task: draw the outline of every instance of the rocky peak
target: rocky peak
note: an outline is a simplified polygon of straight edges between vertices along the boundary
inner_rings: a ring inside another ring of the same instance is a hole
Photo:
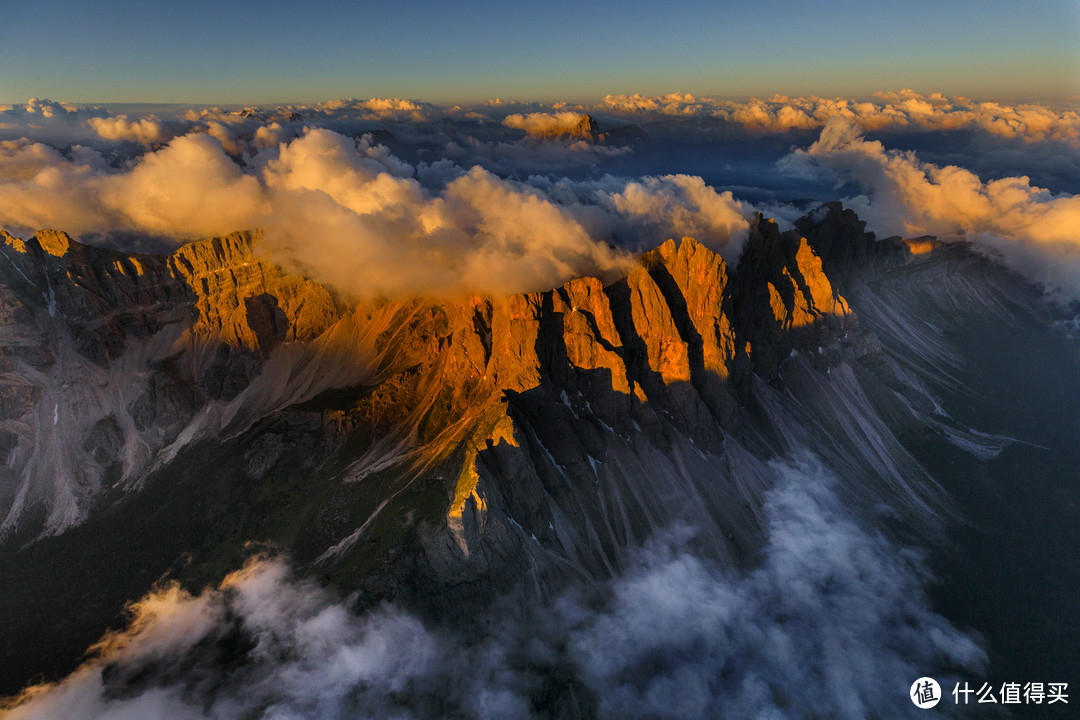
[[[17,239],[5,233],[2,251],[8,261],[0,264],[0,283],[18,295],[25,307],[66,324],[82,351],[89,357],[100,360],[116,355],[123,347],[126,336],[146,337],[156,332],[188,297],[184,287],[172,277],[165,258],[151,255],[130,255],[78,243],[62,232],[43,230],[28,240]]]
[[[586,140],[593,143],[599,142],[600,135],[598,126],[594,118],[590,115],[583,115],[578,123],[570,132],[570,136],[574,138]]]
[[[37,255],[46,254],[56,257],[63,257],[67,252],[72,241],[66,233],[54,230],[40,230],[28,241],[12,236],[5,230],[0,230],[0,239],[4,240],[4,245],[20,253],[32,253]]]
[[[846,287],[854,276],[869,265],[890,263],[902,260],[907,255],[897,238],[877,239],[874,233],[865,231],[866,223],[860,219],[854,211],[843,208],[840,202],[831,202],[822,205],[810,213],[796,221],[795,230],[806,238],[810,246],[821,259],[824,269],[838,286]]]
[[[65,233],[52,230],[41,230],[35,235],[35,239],[42,250],[47,253],[57,257],[61,257],[65,255],[70,247],[71,241],[70,237]]]
[[[253,349],[265,357],[277,342],[313,339],[338,317],[337,304],[327,289],[302,277],[285,275],[276,265],[260,258],[252,248],[262,240],[259,232],[237,233],[184,245],[170,256],[121,253],[76,242],[63,232],[44,230],[25,242],[4,232],[3,238],[9,263],[0,269],[0,282],[18,291],[24,301],[66,321],[84,353],[99,362],[118,355],[128,336],[143,338],[155,333],[165,324],[186,317],[194,318],[193,333],[207,340],[229,344],[239,349]]]
[[[737,409],[730,391],[725,386],[732,372],[735,358],[735,335],[732,324],[732,305],[729,273],[723,259],[692,238],[685,238],[677,245],[671,238],[659,248],[645,255],[643,261],[671,307],[682,337],[686,339],[691,362],[693,381],[709,408],[725,427],[735,426]]]
[[[744,348],[751,361],[754,372],[769,380],[776,379],[780,362],[794,350],[816,351],[818,363],[836,362],[841,356],[840,340],[858,324],[846,301],[833,286],[819,257],[807,238],[794,231],[781,233],[776,223],[759,215],[754,221],[738,265],[734,292],[736,333],[745,343]]]
[[[323,286],[299,276],[285,274],[277,265],[263,259],[255,249],[263,239],[259,231],[232,234],[188,244],[177,250],[169,259],[169,268],[194,292],[197,317],[194,332],[206,341],[226,343],[239,349],[251,349],[266,357],[277,343],[287,341],[311,341],[338,320],[339,312],[332,294]]]
[[[583,140],[590,143],[598,143],[601,137],[597,123],[591,115],[582,114],[574,125],[552,126],[542,130],[530,130],[530,134],[540,139],[571,141]]]
[[[532,128],[527,131],[530,136],[542,140],[555,140],[571,142],[582,141],[592,144],[600,144],[618,146],[630,145],[648,141],[649,137],[641,128],[630,124],[622,124],[602,129],[594,117],[587,114],[580,114],[576,122],[571,119],[569,123],[549,126],[545,128]]]
[[[474,436],[462,439],[469,449],[452,491],[446,522],[452,533],[444,538],[429,536],[427,549],[441,579],[478,577],[477,556],[489,563],[510,550],[489,518],[506,514],[544,545],[590,546],[583,538],[570,543],[567,529],[605,526],[603,503],[569,478],[601,478],[599,464],[628,451],[622,442],[633,443],[633,455],[651,446],[666,454],[689,438],[695,452],[723,456],[726,436],[740,437],[744,420],[740,404],[750,399],[753,372],[772,384],[782,384],[781,364],[796,352],[822,370],[840,362],[858,325],[844,298],[835,291],[808,241],[795,233],[780,233],[775,223],[759,218],[734,276],[720,257],[693,239],[670,240],[649,253],[624,277],[604,287],[597,278],[580,278],[548,291],[485,301],[482,322],[453,321],[443,330],[449,369],[439,382],[464,388],[451,396],[465,400],[449,417],[463,417],[480,405],[487,408]],[[624,498],[625,521],[672,512],[658,497]],[[612,560],[601,555],[579,559],[599,572]],[[572,514],[570,520],[552,508],[551,499]],[[487,364],[476,361],[490,344]],[[444,433],[459,427],[447,418]]]
[[[18,252],[22,253],[26,253],[26,245],[24,241],[9,234],[6,230],[0,229],[0,239],[4,240],[4,245]]]

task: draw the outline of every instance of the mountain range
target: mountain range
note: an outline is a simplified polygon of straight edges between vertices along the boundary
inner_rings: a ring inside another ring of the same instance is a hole
[[[1055,410],[1080,397],[1067,312],[1043,299],[1042,292],[970,246],[927,238],[876,238],[853,212],[831,202],[804,216],[788,231],[757,215],[736,267],[693,238],[665,241],[619,278],[580,277],[546,291],[508,296],[356,298],[281,269],[261,253],[262,234],[253,230],[187,244],[169,255],[128,254],[83,244],[53,229],[25,239],[0,235],[0,618],[0,692],[11,696],[30,683],[64,678],[104,633],[124,627],[126,606],[171,579],[193,592],[219,583],[254,555],[287,556],[296,573],[338,593],[360,614],[389,601],[431,622],[465,628],[508,596],[540,604],[624,576],[656,534],[686,527],[692,553],[737,577],[767,563],[776,540],[767,506],[781,463],[808,456],[836,481],[835,494],[861,524],[900,547],[922,547],[941,583],[927,583],[936,610],[983,641],[994,671],[1036,673],[1077,668],[1080,631],[1067,609],[1064,586],[1079,578],[1075,561],[1054,556],[1067,580],[1036,600],[1040,620],[1001,621],[987,596],[1013,603],[1039,590],[985,579],[986,554],[1015,551],[1018,569],[1052,545],[1075,539],[1076,503],[1051,501],[1074,476],[1073,420]],[[1009,482],[1043,483],[1030,502],[1057,504],[1057,515],[1010,520],[997,503]],[[533,703],[588,715],[590,706],[565,683]],[[1029,522],[1046,535],[1036,544]]]

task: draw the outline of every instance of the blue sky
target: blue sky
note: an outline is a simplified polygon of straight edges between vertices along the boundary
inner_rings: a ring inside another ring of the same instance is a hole
[[[1040,0],[1024,3],[973,0],[884,2],[763,0],[663,3],[636,0],[513,4],[486,0],[455,4],[425,0],[371,3],[266,1],[221,3],[196,0],[168,7],[126,0],[40,0],[3,6],[0,34],[0,102],[18,102],[33,96],[80,102],[139,102],[232,103],[306,102],[341,97],[400,96],[439,102],[471,102],[488,98],[593,100],[608,92],[653,94],[677,91],[708,95],[816,94],[857,96],[901,88],[985,96],[1045,98],[1080,93],[1080,4],[1071,0]]]

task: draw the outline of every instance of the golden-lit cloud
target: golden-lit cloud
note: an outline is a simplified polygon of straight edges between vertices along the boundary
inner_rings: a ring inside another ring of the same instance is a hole
[[[221,234],[248,227],[263,210],[263,191],[257,179],[245,173],[225,155],[220,142],[204,134],[191,134],[176,139],[159,151],[145,154],[130,172],[107,176],[101,183],[100,201],[108,208],[120,213],[129,227],[148,232],[187,238]]]
[[[566,212],[537,192],[507,182],[478,167],[474,167],[469,174],[453,181],[446,188],[444,208],[475,250],[467,254],[463,265],[466,277],[472,276],[499,278],[497,290],[504,292],[531,284],[531,290],[552,287],[567,278],[583,274],[581,269],[590,268],[592,274],[608,275],[628,267],[630,260],[627,254],[592,239],[583,227]]]
[[[610,273],[627,264],[629,256],[592,237],[571,215],[529,186],[505,181],[478,167],[450,182],[442,194],[432,194],[413,179],[413,169],[385,149],[320,128],[279,146],[260,168],[243,168],[227,155],[220,141],[203,132],[181,136],[155,152],[144,153],[130,170],[114,170],[91,150],[68,158],[44,144],[6,140],[0,149],[0,224],[25,232],[55,226],[76,234],[112,230],[133,230],[181,240],[217,235],[255,226],[265,229],[266,249],[278,260],[352,295],[419,293],[439,295],[470,291],[504,293],[548,288],[580,274]]]
[[[57,102],[46,99],[31,98],[24,106],[18,106],[22,111],[28,114],[39,115],[46,118],[50,118],[65,114],[78,112],[79,107],[71,103],[61,101]]]
[[[289,131],[281,124],[277,122],[272,122],[265,125],[261,125],[257,128],[252,140],[253,146],[258,150],[262,150],[279,146],[283,144],[293,137],[293,133]]]
[[[429,118],[426,106],[414,101],[395,98],[372,98],[367,100],[358,102],[353,107],[363,112],[363,117],[380,119],[393,118],[405,119],[416,122],[424,121]]]
[[[218,140],[225,151],[231,155],[240,155],[243,151],[243,145],[237,140],[235,128],[218,121],[210,121],[205,124],[203,131],[208,135]]]
[[[966,169],[950,165],[940,166],[920,161],[913,152],[889,151],[878,141],[865,140],[857,124],[838,118],[827,123],[819,139],[805,151],[797,151],[786,164],[797,169],[815,166],[854,180],[867,193],[844,201],[880,233],[913,236],[929,234],[945,239],[967,239],[1001,254],[1012,266],[1053,289],[1080,296],[1080,196],[1057,194],[1033,185],[1027,177],[1009,177],[985,181]]]
[[[448,109],[427,103],[398,98],[370,98],[365,100],[349,99],[342,99],[323,102],[308,106],[296,106],[295,109],[306,114],[314,114],[332,118],[355,119],[370,121],[395,121],[419,123],[428,121],[445,114]]]
[[[754,99],[739,101],[696,97],[686,94],[647,97],[639,95],[607,95],[600,107],[618,113],[709,117],[736,123],[745,129],[766,132],[780,132],[823,128],[830,119],[844,118],[868,131],[914,129],[927,131],[973,129],[1006,138],[1016,138],[1032,142],[1054,141],[1080,147],[1080,114],[1071,109],[1057,110],[1036,103],[1008,104],[975,101],[962,97],[947,97],[939,93],[924,95],[907,89],[899,92],[879,93],[870,101],[857,101],[843,98],[797,97],[775,96],[768,100]]]
[[[130,141],[149,146],[159,143],[164,140],[165,136],[161,122],[153,116],[148,116],[130,121],[126,115],[119,115],[114,117],[98,117],[90,118],[87,122],[103,139],[117,141]]]
[[[580,274],[610,272],[626,264],[627,256],[592,238],[569,214],[531,188],[507,182],[478,167],[450,182],[441,196],[431,195],[410,177],[401,177],[409,169],[380,148],[371,148],[326,130],[312,130],[282,149],[280,158],[267,165],[265,176],[274,211],[263,220],[269,246],[280,260],[352,294],[399,293],[455,294],[467,291],[503,293],[548,288]]]
[[[728,191],[719,193],[698,176],[670,175],[659,177],[646,177],[628,184],[621,191],[610,193],[607,197],[619,214],[642,223],[641,234],[659,236],[667,233],[676,237],[691,236],[715,250],[729,263],[735,264],[748,233],[750,208],[740,202]]]
[[[64,228],[73,233],[101,230],[120,223],[119,219],[108,212],[99,201],[105,163],[99,154],[77,148],[69,159],[49,145],[23,140],[0,141],[0,225],[14,230],[31,231],[43,228]]]
[[[709,106],[709,100],[699,100],[689,93],[674,93],[661,96],[644,96],[636,93],[631,95],[622,94],[618,95],[606,95],[601,104],[602,108],[622,113],[631,114],[659,113],[667,115],[694,115],[706,112]]]
[[[144,154],[128,172],[112,170],[96,151],[76,146],[66,157],[50,146],[22,141],[0,141],[0,225],[25,232],[43,228],[58,228],[75,234],[126,229],[188,239],[223,233],[250,226],[262,210],[263,194],[259,180],[246,174],[225,155],[219,142],[204,134],[190,134],[176,139],[158,151]]]

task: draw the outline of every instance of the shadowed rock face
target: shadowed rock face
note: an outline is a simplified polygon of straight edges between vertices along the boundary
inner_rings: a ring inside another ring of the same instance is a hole
[[[287,550],[308,570],[345,587],[447,612],[474,604],[502,588],[524,585],[545,594],[572,577],[604,577],[623,567],[628,551],[659,528],[681,522],[700,529],[698,541],[731,567],[754,560],[759,548],[761,495],[769,481],[763,462],[791,442],[828,443],[852,423],[874,437],[844,457],[868,504],[890,492],[914,496],[918,512],[933,515],[933,499],[898,485],[918,467],[889,429],[866,419],[894,400],[867,400],[867,386],[895,381],[877,360],[881,350],[829,278],[859,261],[862,225],[854,215],[829,205],[800,233],[781,233],[773,222],[757,218],[736,271],[693,238],[665,241],[624,278],[608,285],[588,276],[540,293],[450,300],[354,301],[260,259],[258,233],[240,233],[186,245],[171,256],[126,255],[81,245],[61,233],[43,232],[25,241],[4,234],[0,264],[0,513],[3,517],[0,582],[15,581],[58,551],[68,559],[35,580],[40,586],[93,571],[99,588],[64,641],[49,640],[50,608],[10,631],[42,638],[36,666],[12,670],[13,688],[34,672],[63,669],[116,617],[122,606],[164,573],[194,583],[216,580],[258,542]],[[848,393],[849,405],[808,410],[799,401],[820,392]],[[889,262],[901,266],[910,254],[890,240]],[[102,569],[102,553],[117,560]]]
[[[0,496],[3,500],[3,534],[28,539],[41,532],[54,533],[81,522],[105,484],[137,485],[162,448],[173,442],[207,403],[228,402],[249,386],[276,345],[283,342],[311,342],[340,318],[331,292],[302,278],[285,276],[277,267],[254,257],[251,248],[258,236],[238,234],[185,246],[171,256],[128,255],[81,245],[59,232],[43,231],[25,242],[5,234],[0,249],[0,313],[7,320],[0,328],[3,344],[0,396],[8,399],[3,410],[3,431],[19,440],[9,454]],[[119,434],[120,452],[104,452],[99,439]],[[102,436],[102,427],[118,429]]]

